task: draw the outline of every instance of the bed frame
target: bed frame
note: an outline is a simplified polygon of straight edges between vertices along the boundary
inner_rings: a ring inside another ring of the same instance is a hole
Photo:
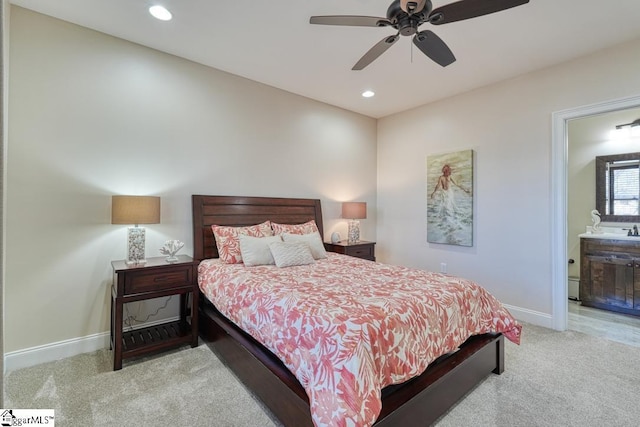
[[[487,334],[471,337],[454,353],[443,356],[433,362],[423,374],[402,384],[386,387],[382,394],[382,409],[375,426],[428,425],[434,422],[491,373],[501,374],[504,370],[504,338],[502,334]],[[276,356],[224,317],[205,297],[201,297],[199,311],[200,335],[234,373],[264,404],[284,426],[313,426],[306,392],[294,376]],[[194,259],[199,260],[218,257],[217,250],[211,228],[212,224],[235,226],[253,225],[268,220],[279,223],[295,224],[315,220],[322,235],[323,227],[320,200],[312,199],[218,196],[192,195],[194,243]]]

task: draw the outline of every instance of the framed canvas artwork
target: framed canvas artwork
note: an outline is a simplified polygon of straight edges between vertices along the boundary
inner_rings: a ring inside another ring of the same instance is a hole
[[[450,153],[427,156],[427,242],[436,243],[463,246],[473,246],[473,149]]]

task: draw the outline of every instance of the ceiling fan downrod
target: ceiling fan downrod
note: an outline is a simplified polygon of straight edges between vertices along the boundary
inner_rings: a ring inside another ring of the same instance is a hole
[[[401,0],[400,3],[401,9],[410,15],[422,11],[427,1],[428,0]]]

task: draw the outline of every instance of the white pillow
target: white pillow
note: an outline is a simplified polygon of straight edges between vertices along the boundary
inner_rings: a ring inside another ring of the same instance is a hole
[[[269,244],[269,246],[277,267],[286,267],[311,264],[315,262],[310,249],[308,243],[304,242],[274,242]]]
[[[322,259],[328,257],[325,249],[324,244],[320,236],[319,232],[315,232],[301,235],[297,234],[283,233],[282,235],[284,242],[304,242],[308,243],[313,257],[315,259]]]
[[[281,236],[260,237],[256,237],[240,234],[238,236],[241,255],[245,266],[270,265],[276,264],[270,250],[269,244],[275,242],[282,242]]]

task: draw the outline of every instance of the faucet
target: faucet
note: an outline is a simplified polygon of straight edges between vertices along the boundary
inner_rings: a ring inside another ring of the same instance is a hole
[[[639,236],[639,233],[637,225],[634,225],[633,228],[633,235],[635,236]]]

